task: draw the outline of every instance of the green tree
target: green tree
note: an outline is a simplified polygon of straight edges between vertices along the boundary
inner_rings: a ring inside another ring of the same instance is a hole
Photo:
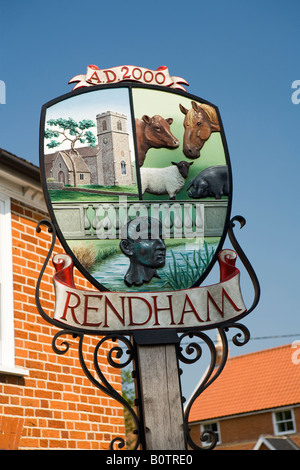
[[[70,150],[67,152],[72,163],[74,178],[74,186],[77,187],[76,166],[76,160],[81,156],[75,147],[78,142],[88,144],[92,147],[95,147],[96,139],[95,135],[88,129],[95,127],[95,123],[91,120],[87,120],[85,119],[78,122],[69,117],[68,119],[59,118],[55,119],[51,119],[46,122],[51,128],[46,128],[44,133],[45,139],[51,139],[49,143],[46,144],[49,149],[59,147],[62,143],[66,141],[70,142]],[[60,140],[53,140],[58,139]]]
[[[124,369],[121,371],[122,383],[122,396],[132,408],[134,408],[135,394],[134,385],[134,381],[132,377],[131,370],[129,369]],[[134,445],[136,440],[136,435],[135,437],[134,431],[136,427],[133,418],[128,409],[124,407],[125,430],[126,436],[126,445],[128,450],[132,449]]]

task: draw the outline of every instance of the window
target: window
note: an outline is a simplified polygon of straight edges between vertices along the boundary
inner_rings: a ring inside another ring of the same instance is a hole
[[[11,219],[10,198],[0,193],[0,372],[9,373],[17,375],[28,375],[27,371],[15,367],[14,323],[13,290],[12,265],[12,244]]]
[[[107,130],[107,124],[105,120],[103,120],[102,125],[102,130],[105,131]]]
[[[217,444],[220,443],[220,433],[219,426],[218,422],[213,422],[209,423],[201,425],[201,434],[205,433],[207,431],[213,432],[216,435],[217,439]],[[206,436],[207,440],[202,442],[202,444],[204,447],[210,445],[212,442],[212,437],[210,434],[206,434]]]
[[[82,173],[80,173],[80,180],[84,180],[84,174]]]
[[[122,124],[120,120],[117,122],[117,130],[122,130]]]
[[[296,431],[293,410],[291,409],[286,409],[284,410],[278,411],[273,413],[273,418],[274,430],[275,434],[282,434],[291,433]]]
[[[127,175],[126,174],[126,163],[123,161],[121,161],[121,174]]]

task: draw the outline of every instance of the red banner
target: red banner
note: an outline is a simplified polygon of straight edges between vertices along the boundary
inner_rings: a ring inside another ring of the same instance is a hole
[[[243,314],[246,310],[242,297],[240,287],[240,273],[235,264],[237,254],[232,250],[222,250],[219,254],[220,276],[220,283],[205,287],[198,287],[176,291],[148,292],[129,292],[91,291],[77,289],[74,283],[73,272],[73,263],[70,256],[63,254],[54,256],[53,263],[57,271],[53,278],[55,289],[56,301],[54,318],[69,327],[102,332],[135,330],[139,329],[181,328],[204,327],[225,322]]]

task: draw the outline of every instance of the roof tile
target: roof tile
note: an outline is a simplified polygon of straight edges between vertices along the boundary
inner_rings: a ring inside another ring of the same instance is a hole
[[[300,403],[300,364],[296,364],[292,359],[295,350],[291,344],[287,345],[252,353],[234,357],[228,359],[224,369],[216,381],[205,390],[196,400],[191,409],[189,418],[190,422],[199,421],[278,407]]]

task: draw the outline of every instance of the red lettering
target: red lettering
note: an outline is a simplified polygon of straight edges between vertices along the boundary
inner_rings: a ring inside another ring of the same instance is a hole
[[[209,317],[210,312],[209,307],[210,309],[210,302],[212,302],[212,303],[223,319],[224,317],[224,298],[226,297],[230,303],[236,311],[240,311],[243,310],[236,306],[236,305],[230,297],[224,288],[223,286],[222,288],[222,309],[218,306],[216,302],[213,298],[209,291],[207,291],[207,321],[210,321],[210,315]]]
[[[129,308],[129,315],[130,321],[129,326],[136,325],[143,325],[147,323],[150,319],[152,314],[152,309],[150,304],[146,299],[138,297],[130,297],[128,298]],[[143,322],[141,323],[137,323],[133,321],[132,301],[134,299],[139,300],[140,300],[144,302],[147,305],[149,312],[148,318]]]
[[[161,72],[159,72],[155,74],[155,79],[158,84],[161,85],[165,82],[165,78],[166,78],[164,74]],[[160,76],[163,78],[159,80],[158,77],[159,75]]]
[[[125,323],[125,320],[124,303],[125,298],[124,297],[120,297],[122,300],[122,317],[107,297],[105,299],[105,322],[103,326],[106,327],[108,327],[109,326],[107,322],[108,311],[108,307],[110,307],[110,308],[120,321],[123,325],[124,327]]]
[[[122,67],[121,71],[122,73],[124,69],[125,71],[125,73],[124,73],[122,78],[123,80],[130,79],[129,68],[127,66],[123,66],[125,67]]]
[[[167,296],[169,300],[169,307],[162,307],[158,308],[157,305],[157,296],[152,296],[154,304],[154,309],[155,321],[154,325],[160,325],[159,321],[158,320],[158,312],[161,311],[165,311],[169,310],[170,312],[171,320],[170,325],[175,324],[173,314],[172,295],[167,295]]]
[[[84,305],[84,320],[82,324],[82,325],[89,326],[98,326],[102,323],[101,322],[97,323],[91,323],[87,321],[88,311],[89,310],[93,310],[97,311],[98,309],[98,307],[92,307],[88,306],[88,301],[89,297],[95,298],[99,298],[101,301],[102,295],[84,295],[85,300]]]
[[[108,83],[116,81],[116,75],[114,71],[110,70],[104,70],[105,75],[106,73],[107,83]],[[112,74],[113,78],[110,77],[109,74]]]
[[[69,308],[71,310],[71,314],[75,323],[79,324],[79,322],[76,317],[75,312],[75,308],[77,308],[80,304],[80,296],[75,293],[67,291],[67,298],[63,314],[61,318],[61,319],[66,321],[66,316]],[[77,300],[77,301],[76,305],[69,305],[71,296],[74,296]]]
[[[183,318],[184,314],[191,312],[194,313],[199,322],[203,322],[203,321],[199,316],[188,295],[186,295],[186,296],[183,308],[181,319],[179,323],[177,324],[183,324]],[[186,310],[185,311],[186,304],[188,302],[191,308],[192,309]]]
[[[132,74],[133,76],[136,80],[140,80],[142,76],[142,72],[140,68],[135,68],[132,70]],[[135,72],[137,71],[139,75],[137,77]]]
[[[98,83],[101,83],[101,80],[100,80],[98,75],[96,70],[91,76],[88,81],[97,80]]]
[[[153,79],[153,75],[152,71],[148,70],[146,72],[145,70],[144,76],[144,80],[146,83],[150,83]],[[148,75],[149,73],[151,78],[149,79],[146,78],[147,73]]]

